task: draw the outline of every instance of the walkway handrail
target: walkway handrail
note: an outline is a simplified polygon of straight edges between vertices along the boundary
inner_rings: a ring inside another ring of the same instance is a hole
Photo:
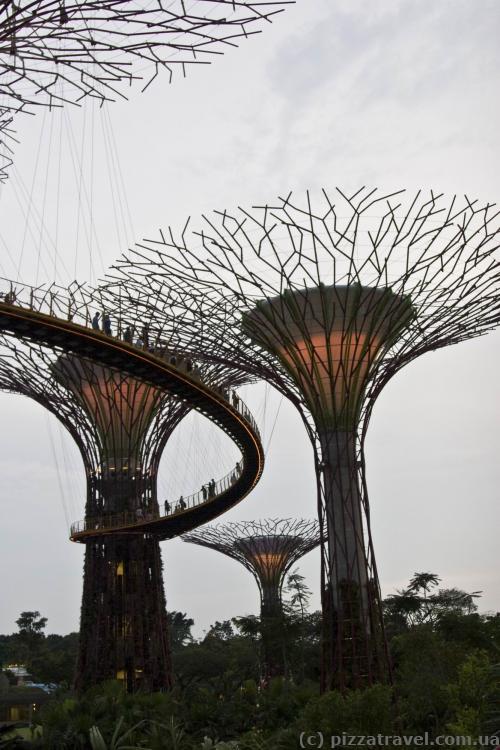
[[[241,475],[242,471],[241,462],[238,462],[233,470],[213,484],[209,482],[198,491],[186,497],[182,497],[175,503],[170,503],[170,510],[166,513],[161,513],[158,509],[154,512],[138,509],[134,511],[127,511],[117,514],[111,514],[98,517],[83,519],[71,525],[70,536],[87,531],[120,529],[126,527],[134,527],[140,524],[167,518],[200,506],[215,500],[234,484]],[[143,533],[139,527],[138,533]],[[184,505],[180,504],[181,498]]]

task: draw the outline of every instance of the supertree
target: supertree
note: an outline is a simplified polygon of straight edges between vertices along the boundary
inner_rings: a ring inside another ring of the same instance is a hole
[[[182,536],[183,541],[214,549],[243,564],[253,575],[259,588],[261,605],[261,629],[263,644],[263,676],[264,680],[285,674],[285,662],[283,650],[283,615],[282,590],[286,574],[301,557],[319,545],[320,539],[318,522],[313,521],[286,519],[270,519],[264,520],[223,524],[202,527]]]
[[[159,330],[173,330],[191,354],[236,367],[270,382],[299,409],[313,447],[317,481],[318,509],[322,537],[323,689],[356,687],[391,678],[383,626],[380,591],[371,535],[364,452],[365,437],[377,395],[401,368],[422,354],[484,334],[498,325],[500,308],[500,266],[495,254],[498,248],[498,210],[468,198],[447,200],[431,191],[406,198],[403,190],[385,195],[365,188],[352,193],[339,190],[297,198],[290,194],[272,204],[234,212],[218,211],[194,229],[189,221],[180,232],[162,230],[158,238],[144,241],[117,262],[113,284],[122,279],[129,291],[130,316],[134,316],[136,289],[146,282],[156,303],[149,316]],[[166,290],[172,287],[179,296],[175,305]]]
[[[55,415],[75,439],[83,461],[87,483],[85,514],[85,528],[99,530],[84,539],[86,545],[76,686],[80,691],[106,679],[122,680],[128,691],[168,689],[172,683],[168,630],[160,548],[158,535],[141,529],[131,533],[99,533],[118,516],[127,518],[127,524],[151,521],[160,517],[157,493],[157,478],[160,459],[167,441],[178,424],[191,408],[189,401],[173,398],[168,391],[123,371],[56,346],[48,346],[17,336],[2,334],[0,338],[0,390],[23,395],[35,400]],[[157,343],[154,355],[162,359],[175,357],[176,367],[215,387],[224,388],[242,383],[242,376],[217,365],[203,364],[199,367]],[[47,296],[46,290],[37,290],[55,315],[64,306],[73,318],[74,308],[53,286]],[[72,300],[73,305],[81,304],[82,288],[77,285]],[[32,289],[26,296],[34,306]],[[139,347],[146,347],[144,331]],[[20,291],[17,287],[16,308],[20,302]]]
[[[197,0],[188,7],[184,0],[154,3],[126,0],[111,0],[70,2],[66,0],[27,0],[15,3],[10,0],[0,0],[0,94],[3,98],[2,106],[16,111],[28,109],[36,105],[56,106],[66,101],[77,102],[85,96],[95,97],[101,102],[120,96],[119,85],[143,78],[146,67],[145,87],[156,76],[160,68],[166,68],[172,77],[174,69],[179,68],[184,72],[187,65],[208,62],[225,48],[236,45],[238,39],[257,32],[262,21],[268,21],[287,4],[287,0]]]

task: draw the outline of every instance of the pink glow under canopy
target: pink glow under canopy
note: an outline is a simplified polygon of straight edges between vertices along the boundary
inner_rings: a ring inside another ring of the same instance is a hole
[[[140,451],[145,436],[164,398],[162,391],[132,377],[90,361],[84,360],[72,355],[63,355],[58,360],[53,369],[59,381],[76,396],[97,430],[108,461],[116,464],[117,469],[129,464],[128,468],[133,471],[140,462]]]
[[[265,349],[276,355],[298,387],[311,413],[317,418],[341,426],[354,426],[367,381],[377,364],[382,351],[387,349],[410,323],[414,314],[409,298],[394,294],[389,288],[374,288],[352,285],[348,286],[320,286],[313,288],[286,292],[279,297],[259,302],[253,310],[244,316],[243,325],[246,333]]]

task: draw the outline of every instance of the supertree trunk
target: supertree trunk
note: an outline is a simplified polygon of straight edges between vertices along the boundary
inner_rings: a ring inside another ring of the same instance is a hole
[[[283,638],[284,618],[283,607],[279,593],[270,587],[262,591],[261,614],[261,624],[263,680],[266,685],[272,677],[286,677],[286,645]]]
[[[323,682],[325,688],[357,688],[389,679],[390,671],[388,655],[384,646],[380,591],[373,551],[369,521],[368,501],[365,490],[363,451],[355,431],[324,431],[319,440],[321,460],[319,470],[321,479],[318,485],[327,544],[322,558],[324,570],[323,601],[324,631],[324,667]]]
[[[82,601],[79,654],[76,687],[80,691],[107,679],[118,679],[124,682],[128,692],[139,690],[154,691],[169,689],[172,685],[170,652],[160,549],[157,541],[143,534],[134,538],[119,536],[88,543],[85,555],[83,597]]]

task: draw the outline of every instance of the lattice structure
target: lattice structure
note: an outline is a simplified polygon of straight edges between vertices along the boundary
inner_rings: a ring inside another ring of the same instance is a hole
[[[80,356],[2,334],[0,338],[0,390],[21,394],[33,399],[51,411],[70,432],[80,449],[87,479],[86,524],[91,526],[119,513],[133,514],[139,520],[158,517],[157,476],[161,456],[166,443],[175,428],[190,409],[190,405],[174,399],[166,392],[119,371]],[[76,685],[81,690],[106,679],[121,679],[129,690],[161,690],[171,687],[172,679],[160,548],[156,536],[146,533],[110,534],[88,540],[86,546],[79,651]],[[70,305],[53,287],[40,296],[52,310],[65,309],[72,317],[75,309],[91,301],[91,293],[74,284]],[[224,387],[242,381],[222,367],[205,365],[198,368],[190,362],[199,377]],[[15,295],[18,305],[22,289],[11,284],[7,295]],[[172,352],[158,345],[157,356],[172,357]],[[35,306],[37,292],[28,289],[24,292]],[[147,333],[142,326],[140,346],[146,346]],[[178,367],[189,366],[177,356]]]
[[[194,355],[240,368],[271,383],[298,407],[314,448],[322,545],[322,580],[324,627],[323,687],[358,687],[391,678],[383,629],[379,585],[373,550],[363,447],[375,400],[388,381],[404,366],[422,354],[481,335],[497,326],[500,318],[500,266],[498,260],[499,213],[493,205],[421,192],[408,198],[402,190],[386,196],[365,188],[350,194],[337,189],[334,193],[281,198],[272,204],[234,213],[216,212],[195,228],[188,222],[181,232],[162,231],[157,239],[144,241],[117,264],[109,294],[113,298],[122,278],[133,317],[138,289],[147,288],[150,324],[160,332],[172,331],[181,346]],[[143,300],[140,312],[147,317]]]
[[[242,38],[259,31],[263,21],[268,21],[288,4],[286,0],[197,0],[187,3],[183,0],[151,3],[140,0],[81,0],[77,2],[66,0],[39,0],[16,2],[1,0],[0,5],[0,92],[2,106],[17,111],[39,105],[56,106],[67,101],[77,102],[86,95],[96,98],[101,102],[123,96],[120,84],[132,82],[145,76],[144,87],[165,67],[172,77],[174,69],[180,68],[184,74],[187,64],[206,63]]]
[[[282,589],[286,574],[301,557],[319,545],[320,541],[319,525],[314,521],[283,519],[270,519],[247,522],[239,522],[202,527],[181,537],[185,541],[216,550],[241,563],[252,573],[259,587],[261,602],[261,626],[263,641],[264,679],[285,674],[285,665],[280,634],[283,623]]]
[[[4,181],[8,176],[8,169],[12,164],[12,148],[14,141],[14,134],[11,126],[12,124],[12,116],[8,111],[0,106],[0,183]]]

